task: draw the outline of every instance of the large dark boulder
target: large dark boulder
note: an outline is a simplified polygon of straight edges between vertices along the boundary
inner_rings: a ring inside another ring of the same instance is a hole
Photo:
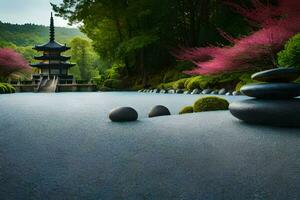
[[[282,100],[274,100],[250,99],[245,101],[235,102],[230,104],[229,109],[232,115],[239,119],[249,123],[266,125],[277,126],[296,127],[300,127],[300,113],[299,115],[300,107],[300,99]]]
[[[114,122],[121,122],[136,121],[138,118],[138,114],[135,109],[134,109],[130,107],[121,107],[112,110],[109,115],[110,120]]]
[[[254,74],[250,77],[254,80],[265,82],[291,82],[296,80],[300,75],[300,70],[293,68],[276,68],[278,69],[273,69],[260,72]]]
[[[164,106],[160,105],[156,105],[158,106],[153,107],[150,112],[148,116],[149,116],[149,118],[161,116],[171,115],[170,111],[169,110],[169,109]]]
[[[254,97],[264,99],[289,99],[295,97],[300,96],[300,84],[292,83],[266,83],[262,84],[252,84],[244,86],[241,88],[241,92],[246,95],[252,97]]]

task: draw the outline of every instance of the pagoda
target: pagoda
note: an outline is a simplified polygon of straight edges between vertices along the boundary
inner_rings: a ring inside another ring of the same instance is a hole
[[[70,58],[69,56],[64,56],[60,54],[70,49],[70,47],[67,47],[66,44],[62,45],[55,41],[55,33],[54,22],[52,13],[51,12],[50,27],[50,41],[47,43],[43,45],[36,45],[36,46],[32,48],[36,50],[39,52],[43,52],[43,56],[36,56],[33,58],[39,61],[38,63],[32,63],[31,66],[38,69],[39,74],[33,75],[33,79],[38,79],[43,77],[47,77],[51,79],[55,77],[62,79],[73,79],[71,78],[73,77],[68,75],[68,70],[72,67],[76,65],[68,62]]]

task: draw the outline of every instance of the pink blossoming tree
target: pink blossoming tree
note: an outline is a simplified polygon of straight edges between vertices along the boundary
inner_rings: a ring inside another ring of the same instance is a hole
[[[196,48],[182,49],[177,56],[180,60],[185,60],[192,61],[196,66],[196,68],[190,71],[186,71],[187,74],[212,74],[229,71],[239,70],[243,70],[255,67],[264,68],[271,68],[276,66],[276,54],[283,46],[287,40],[300,31],[300,0],[278,0],[278,5],[276,6],[261,3],[259,0],[252,0],[253,8],[249,9],[230,2],[226,2],[243,16],[245,16],[249,23],[255,27],[257,31],[252,32],[250,35],[239,38],[233,38],[229,35],[221,31],[220,32],[222,36],[232,43],[232,46],[219,47],[213,46],[201,48]]]
[[[29,66],[27,61],[18,53],[11,49],[7,48],[4,48],[0,49],[0,77],[7,77],[13,74],[15,74],[19,72],[23,72],[31,69]]]

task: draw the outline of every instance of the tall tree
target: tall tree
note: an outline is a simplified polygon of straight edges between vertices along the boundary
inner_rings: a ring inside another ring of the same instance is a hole
[[[79,77],[77,78],[80,78],[84,80],[90,80],[91,78],[91,72],[92,58],[93,60],[92,53],[92,48],[90,44],[87,40],[80,38],[77,37],[72,40],[70,44],[71,44],[71,47],[72,61],[74,61],[77,65],[74,70],[78,69],[79,73]]]
[[[67,19],[72,23],[78,23],[82,24],[81,30],[86,33],[89,38],[92,39],[94,48],[99,54],[101,59],[111,64],[122,62],[130,76],[134,75],[140,77],[143,83],[145,83],[149,74],[161,71],[171,66],[175,65],[176,61],[170,52],[176,47],[181,46],[203,46],[212,43],[224,42],[224,39],[218,35],[218,28],[222,28],[226,25],[221,21],[234,20],[237,15],[232,12],[227,6],[223,5],[221,0],[118,0],[62,0],[62,4],[56,5],[52,4],[53,8],[57,14]],[[242,31],[233,30],[236,32],[244,32],[244,20],[240,20],[233,27],[241,27]],[[224,11],[229,17],[224,17]],[[229,32],[234,29],[229,28]]]

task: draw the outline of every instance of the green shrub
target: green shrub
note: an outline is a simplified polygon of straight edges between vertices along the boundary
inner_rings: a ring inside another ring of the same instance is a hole
[[[191,90],[195,89],[200,88],[200,78],[199,77],[195,77],[191,79],[188,84],[187,83],[186,89]]]
[[[173,89],[173,84],[176,82],[171,82],[169,83],[162,83],[157,86],[159,89]]]
[[[300,33],[292,37],[285,45],[285,49],[278,53],[278,63],[280,67],[293,67],[300,68]]]
[[[192,77],[188,82],[187,80],[186,89],[190,90],[197,89],[203,89],[207,88],[216,84],[217,80],[214,76],[195,76],[197,77]]]
[[[94,77],[91,79],[92,83],[98,86],[102,85],[104,81],[103,77],[101,76],[96,76],[98,77]]]
[[[1,82],[0,84],[0,94],[2,94],[6,93],[6,88]]]
[[[179,113],[179,114],[183,114],[192,113],[194,112],[193,106],[187,106],[183,108],[182,108],[180,112]]]
[[[0,83],[0,92],[1,94],[8,93],[15,93],[16,92],[15,88],[11,85],[7,83]]]
[[[15,93],[16,91],[16,90],[13,86],[9,84],[5,84],[9,91],[9,93]]]
[[[106,75],[107,78],[110,79],[120,79],[123,75],[125,73],[125,69],[123,65],[119,64],[113,64],[113,66],[109,69],[105,71]]]
[[[183,89],[186,87],[184,86],[187,79],[185,78],[186,79],[181,79],[177,81],[175,81],[172,87],[174,88],[172,89]]]
[[[163,83],[166,83],[175,81],[183,78],[187,78],[189,76],[187,75],[182,73],[182,71],[172,70],[168,70],[164,75],[163,79]]]
[[[212,96],[210,97],[204,97],[197,100],[194,104],[194,112],[201,112],[210,111],[223,110],[227,110],[229,106],[229,105],[228,101],[222,98],[216,97],[212,97]]]
[[[112,79],[108,79],[106,80],[105,80],[103,85],[106,87],[116,89],[120,89],[124,88],[123,85],[122,81],[120,80]]]

